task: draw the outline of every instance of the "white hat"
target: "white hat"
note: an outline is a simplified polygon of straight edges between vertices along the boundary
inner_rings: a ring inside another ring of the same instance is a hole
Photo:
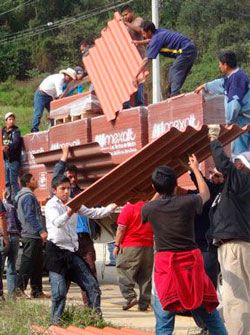
[[[11,112],[9,112],[5,114],[5,118],[4,116],[5,121],[11,116],[13,116],[15,119],[15,114]]]
[[[74,81],[76,78],[76,72],[75,70],[71,68],[66,68],[68,69],[64,69],[59,72],[61,74],[65,74],[72,78]]]
[[[234,158],[234,162],[237,159],[241,160],[242,163],[249,169],[250,169],[250,151],[245,151],[247,152],[243,152],[238,155]]]

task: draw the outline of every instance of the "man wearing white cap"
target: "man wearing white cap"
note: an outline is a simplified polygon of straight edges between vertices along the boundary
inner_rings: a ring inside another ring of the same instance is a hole
[[[250,227],[250,152],[243,152],[234,158],[233,163],[225,154],[221,143],[217,140],[220,130],[220,126],[209,125],[209,131],[210,145],[216,168],[225,176],[225,181],[223,189],[219,197],[216,198],[210,211],[211,217],[211,231],[214,242],[218,247],[218,257],[221,269],[222,277],[222,292],[223,314],[229,335],[245,335],[249,334],[250,328]]]
[[[16,194],[19,190],[18,179],[21,161],[22,137],[19,128],[15,124],[16,119],[14,113],[10,112],[5,115],[5,126],[2,130],[2,137],[4,158],[5,178],[6,188],[8,195],[8,200],[13,202]]]
[[[76,71],[71,68],[67,68],[66,70],[62,70],[57,74],[51,75],[44,79],[38,88],[35,93],[34,100],[34,113],[31,132],[38,132],[39,128],[40,120],[43,114],[44,108],[50,111],[50,103],[52,100],[64,97],[63,88],[64,85],[76,79]]]

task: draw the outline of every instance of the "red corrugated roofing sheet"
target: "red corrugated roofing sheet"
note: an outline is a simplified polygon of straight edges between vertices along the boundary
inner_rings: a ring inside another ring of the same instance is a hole
[[[0,136],[0,199],[2,198],[2,194],[5,187],[5,179],[4,168],[3,151],[2,140],[2,136]],[[0,127],[0,134],[2,134],[2,130]]]
[[[185,169],[178,159],[187,160],[188,154],[195,153],[199,161],[202,161],[210,156],[209,140],[207,134],[208,130],[206,125],[203,125],[199,131],[189,126],[182,132],[173,127],[171,130],[147,145],[130,158],[93,184],[67,204],[72,208],[76,207],[80,204],[84,204],[88,206],[93,206],[97,204],[101,204],[105,205],[112,202],[122,205],[128,201],[133,201],[141,199],[146,199],[152,194],[151,179],[151,174],[156,166],[164,164],[168,165],[176,171],[179,177],[185,172]],[[221,126],[220,141],[225,145],[229,143],[247,130],[250,130],[250,126],[246,127],[242,129],[235,125],[229,127]]]
[[[95,40],[95,46],[89,50],[89,55],[84,58],[84,64],[91,80],[94,85],[95,92],[101,104],[104,113],[109,121],[116,119],[116,113],[122,109],[123,102],[128,101],[133,93],[136,92],[136,88],[133,86],[132,81],[137,72],[142,59],[137,49],[133,43],[127,28],[121,20],[120,13],[116,12],[113,20],[108,22],[107,27],[102,30],[101,37]]]

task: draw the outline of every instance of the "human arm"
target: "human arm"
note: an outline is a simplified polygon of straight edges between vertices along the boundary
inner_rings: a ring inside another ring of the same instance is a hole
[[[209,200],[210,196],[209,188],[208,187],[199,169],[199,164],[197,159],[195,155],[194,154],[190,156],[189,157],[189,165],[192,170],[194,174],[196,179],[200,197],[201,197],[202,201],[203,204]]]
[[[117,206],[116,204],[112,203],[105,207],[103,207],[89,208],[83,205],[80,208],[78,212],[78,214],[85,216],[92,219],[100,219],[105,217],[109,215]]]
[[[53,172],[53,178],[57,177],[59,175],[63,175],[65,171],[66,167],[66,164],[69,152],[69,146],[67,145],[63,145],[61,149],[62,149],[62,155],[60,159],[54,167]]]
[[[194,92],[198,94],[199,93],[203,90],[208,93],[213,94],[224,94],[224,88],[223,83],[224,85],[224,80],[222,77],[221,79],[217,79],[210,82],[205,83],[197,87]]]
[[[150,41],[150,39],[144,39],[142,40],[132,40],[132,43],[136,45],[136,46],[145,45],[149,43]]]
[[[126,26],[131,30],[132,30],[137,33],[142,35],[142,31],[141,27],[143,20],[142,18],[138,17],[133,21],[133,23],[123,20],[125,21],[123,21]]]
[[[137,87],[138,85],[138,79],[140,74],[145,71],[148,65],[150,60],[149,59],[145,57],[142,61],[142,62],[135,77],[133,81],[133,85]]]
[[[118,223],[118,227],[116,232],[115,241],[115,246],[113,251],[113,255],[116,257],[118,254],[120,250],[120,246],[122,242],[126,232],[127,227]]]

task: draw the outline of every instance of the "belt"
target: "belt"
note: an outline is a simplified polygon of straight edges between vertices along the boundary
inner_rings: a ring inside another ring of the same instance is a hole
[[[82,237],[83,236],[90,236],[90,234],[86,232],[80,232],[82,233],[78,233],[77,232],[78,236]]]
[[[52,99],[52,96],[50,95],[38,88],[38,90],[40,93],[41,94],[45,96],[51,97]]]

